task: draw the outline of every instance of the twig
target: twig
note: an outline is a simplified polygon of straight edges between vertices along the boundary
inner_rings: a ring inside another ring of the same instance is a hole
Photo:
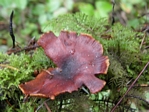
[[[44,103],[50,100],[51,99],[46,99],[48,100],[45,100],[42,104],[41,103],[35,111],[36,112],[42,107]]]
[[[132,97],[140,100],[143,101],[149,105],[149,102],[142,98],[138,96],[130,95],[126,95],[126,97]]]
[[[45,107],[47,108],[48,112],[51,112],[51,110],[47,104],[48,103],[44,102]]]
[[[149,84],[143,84],[139,85],[134,85],[133,88],[138,87],[149,87]],[[130,85],[127,86],[130,87]]]
[[[141,49],[144,42],[146,36],[146,32],[145,32],[142,40],[140,45],[140,49]]]
[[[115,112],[114,111],[121,102],[123,99],[134,85],[136,82],[140,77],[149,64],[149,62],[148,62],[140,73],[134,81],[130,86],[123,96],[122,96],[116,105],[112,108],[111,112]]]
[[[145,49],[148,49],[149,47],[149,46],[146,46]]]
[[[25,96],[23,100],[23,102],[26,102],[29,98],[29,94],[25,95]]]
[[[19,52],[31,50],[37,48],[41,46],[37,45],[33,45],[35,46],[25,47],[25,48],[12,51],[11,50],[6,53],[9,54],[15,53],[13,54],[15,54]]]
[[[2,67],[4,67],[9,68],[15,70],[20,70],[16,68],[9,65],[1,64],[0,65]]]
[[[90,94],[88,90],[83,86],[80,88],[86,93],[89,95]]]
[[[6,101],[9,106],[13,106],[12,105],[8,100],[7,98]]]
[[[14,14],[13,10],[10,16],[10,19],[9,32],[13,42],[13,48],[15,48],[15,37],[13,31],[13,21],[12,23],[13,17],[13,12]]]
[[[50,72],[50,71],[43,69],[43,71],[44,71],[50,75],[50,79],[53,79],[51,78],[55,75]]]

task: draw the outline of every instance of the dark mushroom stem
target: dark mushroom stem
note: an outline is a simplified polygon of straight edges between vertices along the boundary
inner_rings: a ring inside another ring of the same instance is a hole
[[[15,48],[15,37],[13,31],[13,24],[12,19],[13,21],[13,15],[14,11],[13,10],[10,16],[10,21],[9,28],[9,32],[13,42],[13,48]]]

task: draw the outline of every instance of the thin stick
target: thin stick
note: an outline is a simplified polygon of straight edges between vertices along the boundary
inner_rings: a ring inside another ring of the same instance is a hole
[[[27,96],[26,94],[23,100],[23,102],[26,102],[29,98],[29,93]]]
[[[145,32],[142,40],[140,45],[140,49],[141,49],[144,42],[146,36],[146,32]]]
[[[140,77],[149,64],[149,62],[148,62],[140,73],[134,81],[130,86],[123,96],[122,96],[116,105],[112,108],[111,112],[115,112],[114,111],[121,102],[123,99],[133,86]]]
[[[2,67],[4,67],[9,68],[15,70],[20,70],[16,68],[9,65],[1,64],[0,65]]]
[[[45,100],[42,104],[41,103],[35,111],[35,112],[39,112],[37,111],[42,107],[44,103],[50,100],[51,99],[46,99],[48,100]]]
[[[130,97],[138,99],[142,101],[143,101],[149,105],[149,102],[141,97],[132,95],[126,95],[126,97]]]
[[[44,103],[45,107],[47,108],[48,112],[52,112],[50,108],[49,107],[45,101]]]
[[[36,48],[41,47],[39,45],[35,45],[33,46],[27,47],[13,51],[11,51],[11,50],[6,53],[9,54],[9,55],[13,53],[15,54],[19,52],[31,50]]]

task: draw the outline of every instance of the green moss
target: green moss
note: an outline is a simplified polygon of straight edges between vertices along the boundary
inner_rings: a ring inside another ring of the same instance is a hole
[[[35,51],[33,55],[29,54],[30,53],[25,53],[23,52],[17,55],[15,54],[8,55],[3,53],[0,53],[0,64],[1,62],[0,71],[0,85],[2,97],[0,97],[1,100],[13,97],[13,95],[16,89],[18,89],[18,85],[23,82],[28,81],[32,79],[33,79],[33,74],[34,70],[38,70],[49,67],[50,65],[51,67],[55,64],[52,64],[50,60],[45,56],[43,50],[41,49],[39,49]]]

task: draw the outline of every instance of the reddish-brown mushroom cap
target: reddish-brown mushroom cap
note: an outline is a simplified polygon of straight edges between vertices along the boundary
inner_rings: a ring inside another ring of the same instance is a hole
[[[36,96],[48,97],[52,99],[53,99],[59,94],[66,92],[70,92],[77,90],[83,85],[87,86],[91,93],[95,93],[100,91],[104,86],[106,83],[105,81],[98,79],[100,78],[95,77],[95,74],[100,74],[98,73],[106,74],[108,69],[109,64],[109,60],[107,56],[103,56],[103,49],[101,44],[90,36],[85,34],[82,34],[78,35],[74,32],[61,31],[61,32],[58,38],[51,32],[44,33],[38,41],[38,44],[44,49],[45,53],[57,66],[57,68],[53,69],[50,68],[46,71],[41,72],[35,79],[31,81],[24,84],[20,84],[19,86],[22,91],[25,95]]]

